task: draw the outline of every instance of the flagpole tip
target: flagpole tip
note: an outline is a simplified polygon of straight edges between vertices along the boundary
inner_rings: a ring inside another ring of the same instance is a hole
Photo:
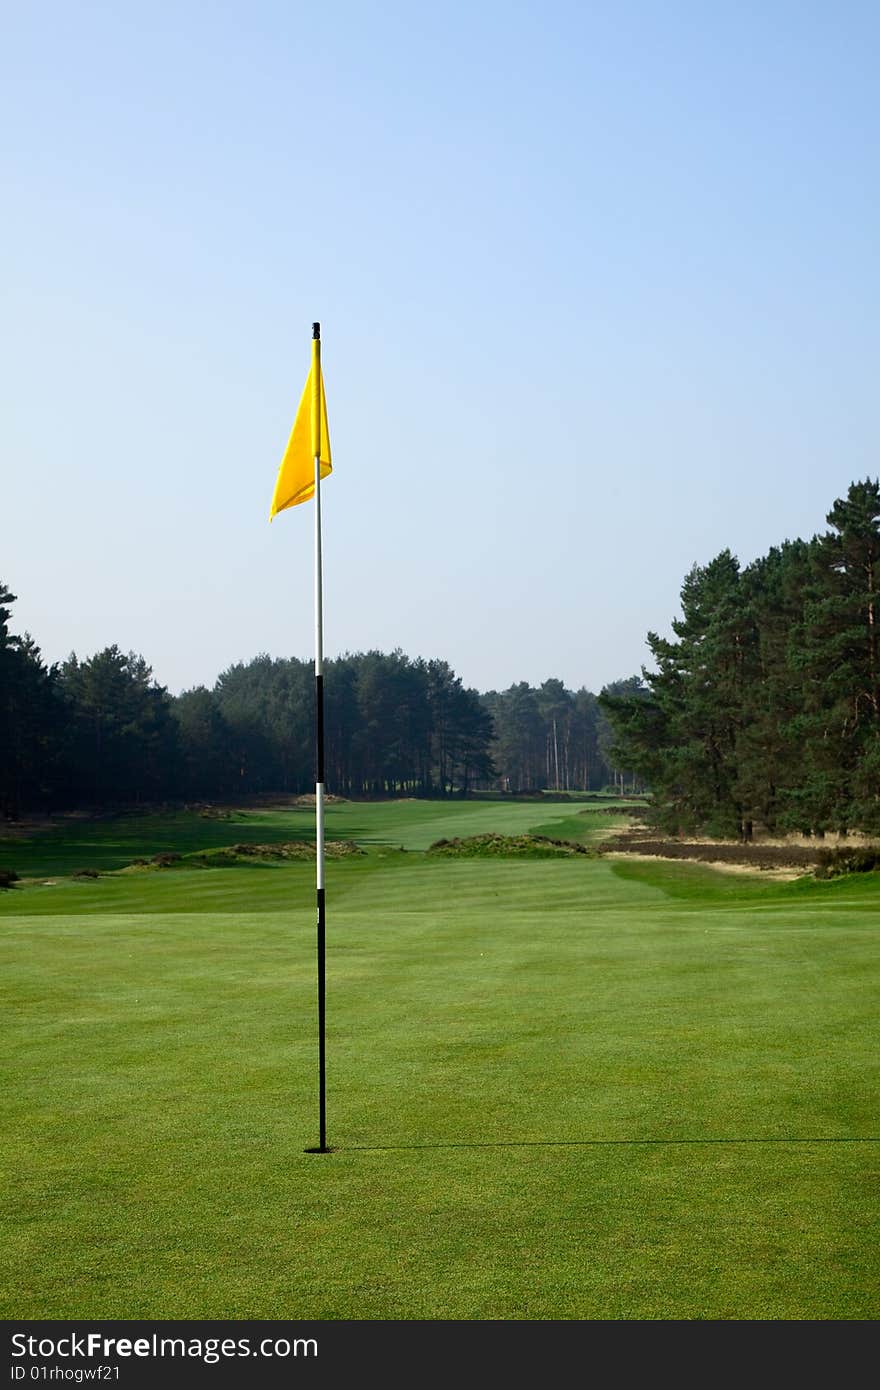
[[[312,329],[312,335],[314,340],[320,340],[320,323],[316,322],[313,322]]]

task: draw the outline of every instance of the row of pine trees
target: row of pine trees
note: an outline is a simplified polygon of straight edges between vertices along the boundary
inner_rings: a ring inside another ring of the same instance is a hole
[[[637,771],[653,788],[656,819],[668,830],[706,832],[748,840],[757,832],[814,834],[880,831],[880,483],[870,479],[852,484],[827,514],[828,530],[808,540],[785,541],[745,568],[728,549],[687,575],[681,593],[681,617],[672,623],[673,640],[647,634],[655,669],[643,671],[642,688],[626,693],[604,692],[599,698],[615,729],[615,757]]]
[[[268,793],[301,794],[314,782],[314,677],[311,662],[262,656],[229,666],[210,689],[203,686],[173,696],[155,681],[144,657],[112,646],[82,661],[74,654],[64,663],[48,667],[30,635],[15,636],[9,627],[15,595],[0,584],[0,814],[13,819],[30,812],[175,801],[228,800]],[[525,792],[543,788],[598,788],[626,777],[609,766],[610,726],[590,691],[568,692],[557,679],[534,689],[524,683],[484,695],[465,687],[447,662],[369,651],[325,662],[326,783],[330,791],[343,796],[466,796],[478,788]],[[608,689],[626,690],[639,684],[633,678]]]
[[[481,694],[465,686],[446,662],[371,651],[326,662],[327,786],[340,795],[467,795],[478,788],[517,792],[544,789],[653,791],[655,815],[665,829],[751,838],[754,833],[880,831],[880,483],[867,479],[852,485],[827,514],[829,530],[808,540],[785,541],[745,568],[728,549],[686,575],[671,640],[647,634],[655,668],[608,686],[597,696],[584,688],[570,692],[558,679]],[[7,816],[72,807],[302,793],[313,781],[314,682],[310,662],[264,656],[230,666],[214,683],[173,696],[155,681],[144,657],[111,646],[89,658],[47,667],[32,637],[10,631],[13,594],[0,584],[0,813]]]

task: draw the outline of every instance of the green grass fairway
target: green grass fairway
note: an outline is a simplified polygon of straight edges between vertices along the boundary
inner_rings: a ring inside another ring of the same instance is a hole
[[[255,811],[226,822],[187,815],[107,821],[0,844],[0,861],[31,881],[0,896],[4,1000],[5,1224],[1,1316],[7,1319],[873,1319],[880,1315],[877,1040],[879,874],[821,883],[718,874],[704,866],[575,858],[554,860],[440,859],[422,853],[433,840],[494,832],[584,839],[620,822],[564,804],[396,802],[331,806],[327,836],[361,842],[367,855],[328,863],[328,1156],[303,1152],[318,1141],[313,864],[127,870],[84,881],[66,877],[74,868],[122,869],[134,856],[312,835],[312,811]]]

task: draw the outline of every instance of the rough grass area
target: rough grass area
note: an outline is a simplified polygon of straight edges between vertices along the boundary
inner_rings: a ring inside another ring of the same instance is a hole
[[[820,851],[817,862],[816,877],[822,879],[836,877],[847,874],[866,873],[880,869],[880,846],[854,846],[852,847],[841,847]]]
[[[808,872],[820,862],[821,850],[799,845],[723,842],[691,842],[640,833],[625,833],[605,838],[600,847],[600,853],[625,853],[671,859],[735,865],[756,869],[793,868]]]
[[[162,868],[223,868],[247,865],[273,864],[316,859],[316,844],[306,841],[285,841],[276,843],[236,843],[227,847],[192,852],[188,854],[160,853],[149,860],[137,859],[124,872]],[[333,859],[362,855],[366,852],[351,840],[327,840],[324,845],[326,859]]]
[[[464,838],[442,839],[434,842],[427,852],[433,855],[455,858],[495,858],[500,857],[544,859],[577,855],[595,857],[597,850],[582,843],[534,834],[510,836],[490,832]]]
[[[669,860],[694,861],[758,871],[789,870],[824,880],[855,874],[865,874],[880,870],[880,845],[843,845],[827,848],[815,843],[809,844],[780,841],[739,843],[713,840],[699,841],[680,840],[674,837],[661,838],[639,826],[619,834],[606,836],[598,847],[601,854],[648,856]]]

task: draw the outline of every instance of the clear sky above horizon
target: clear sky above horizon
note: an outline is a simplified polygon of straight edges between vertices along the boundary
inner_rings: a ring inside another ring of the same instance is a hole
[[[686,570],[729,547],[745,564],[786,538],[813,535],[852,480],[878,475],[878,222],[880,8],[870,3],[682,2],[355,4],[36,3],[5,7],[0,96],[3,119],[3,474],[0,575],[18,596],[13,628],[31,632],[50,662],[115,644],[142,653],[172,692],[213,681],[225,667],[258,654],[313,656],[312,506],[300,506],[267,523],[274,479],[308,369],[312,320],[320,319],[334,471],[324,486],[325,654],[391,648],[449,661],[466,684],[484,690],[554,677],[595,690],[650,663],[646,632],[668,632]]]

